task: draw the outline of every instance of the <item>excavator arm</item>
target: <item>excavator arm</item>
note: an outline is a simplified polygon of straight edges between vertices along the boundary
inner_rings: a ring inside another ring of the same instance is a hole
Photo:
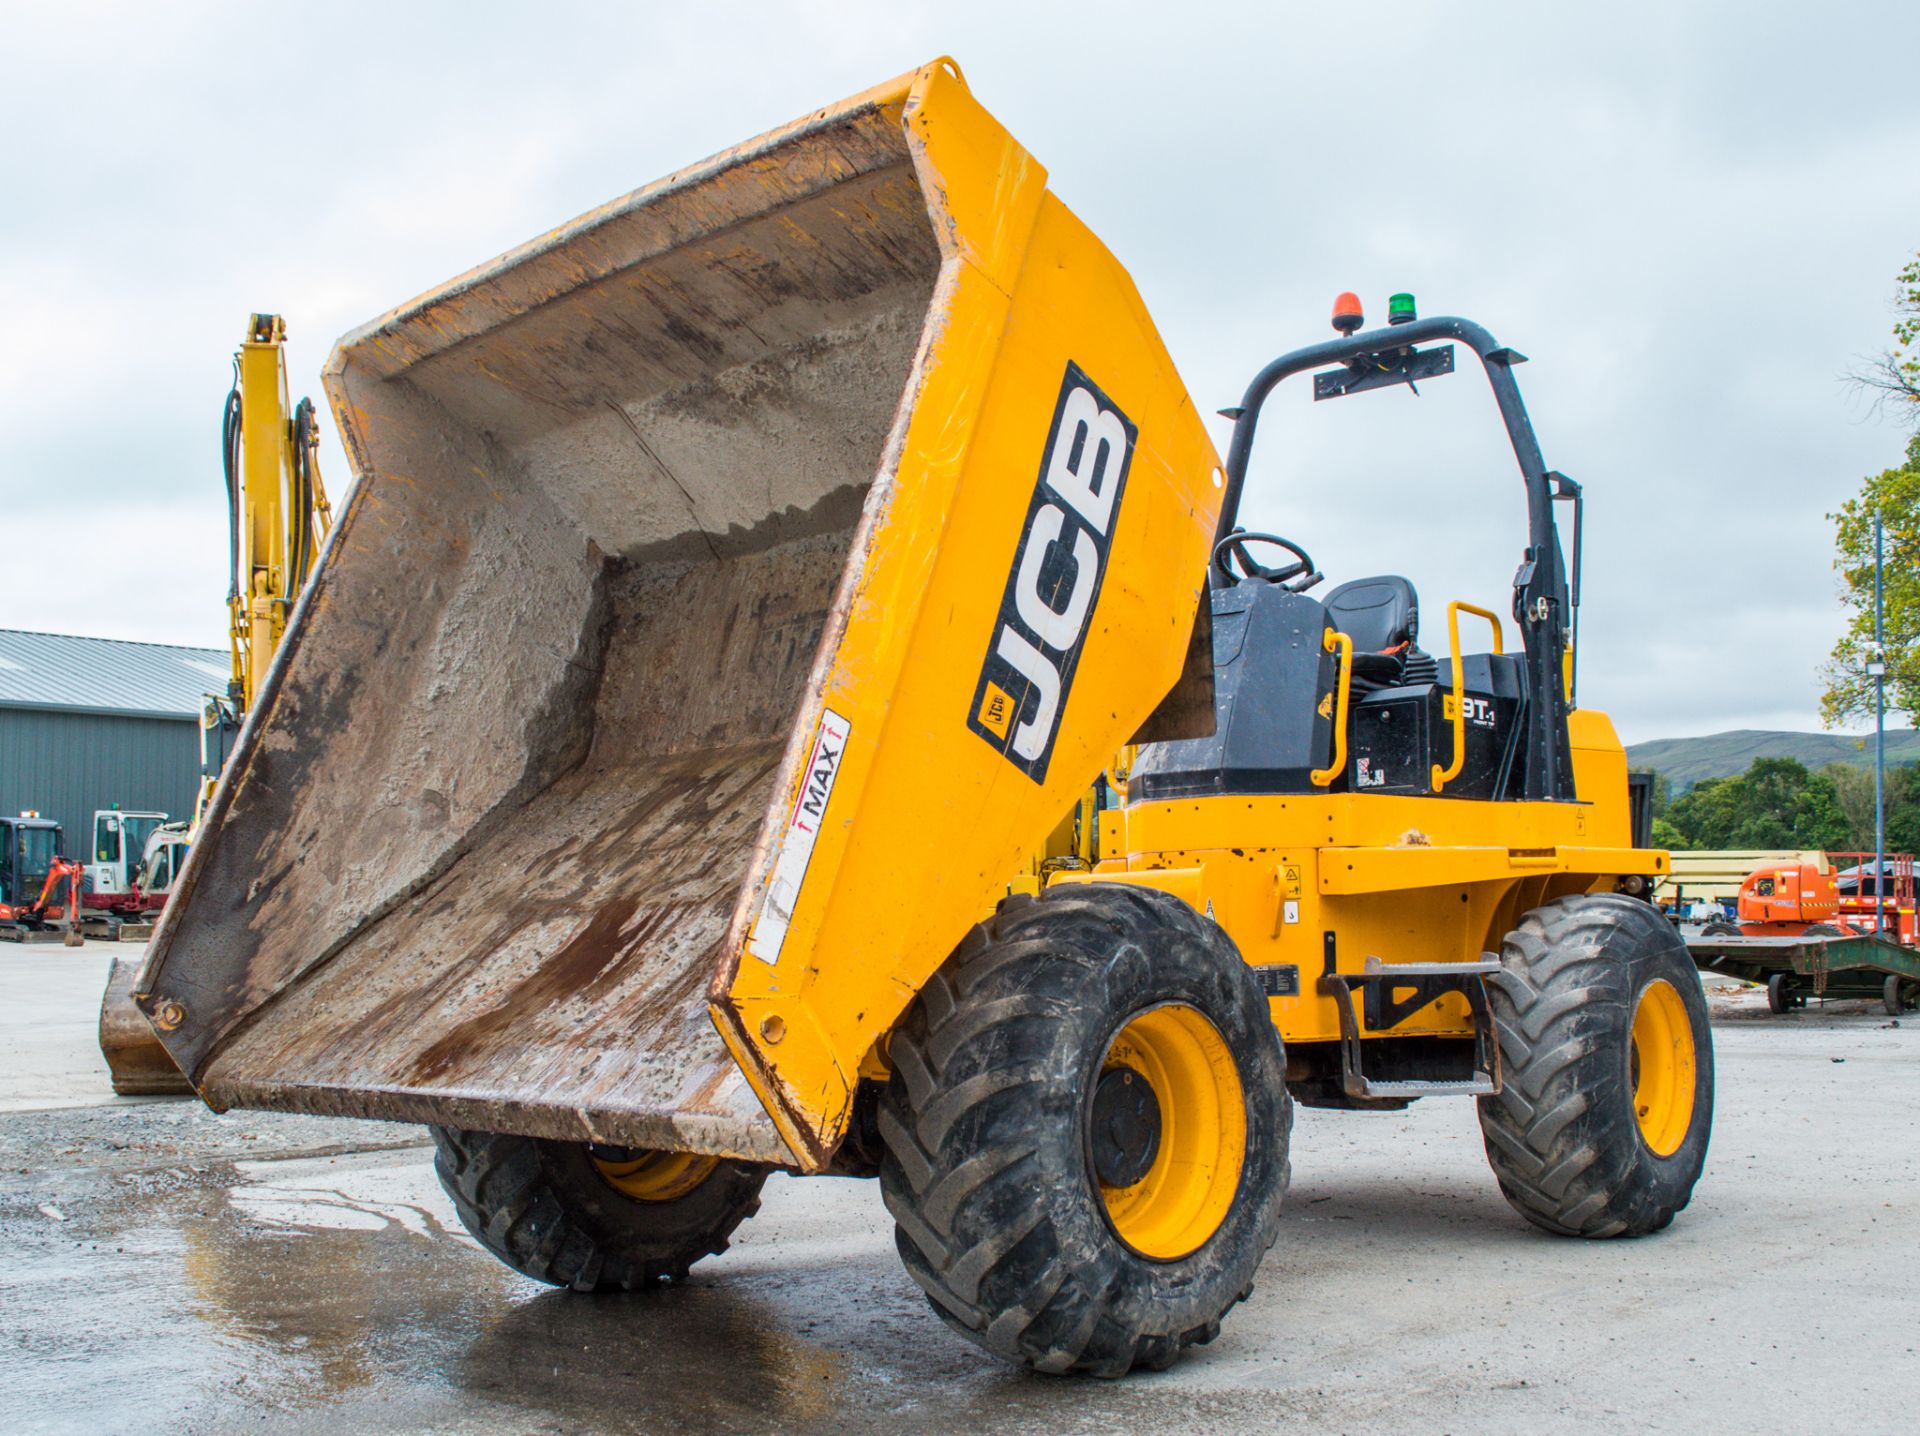
[[[65,928],[64,945],[71,947],[81,946],[83,940],[79,928],[81,909],[83,865],[57,856],[53,860],[36,900],[25,911],[26,920],[35,924],[50,922],[54,902],[63,883],[67,889],[67,899],[59,914]]]
[[[278,648],[289,615],[330,524],[330,510],[317,463],[318,430],[312,401],[304,398],[290,408],[284,355],[285,325],[279,315],[250,315],[247,334],[235,357],[235,384],[228,396],[223,429],[223,465],[229,501],[231,580],[229,595],[233,675],[228,694],[242,715],[252,707],[258,685]]]
[[[232,672],[226,695],[212,695],[202,714],[202,784],[195,811],[196,828],[239,728],[280,645],[294,603],[303,588],[331,522],[331,511],[318,465],[318,423],[311,399],[290,404],[284,353],[285,325],[280,315],[253,314],[234,360],[234,384],[226,398],[222,426],[222,465],[229,506],[229,626]]]

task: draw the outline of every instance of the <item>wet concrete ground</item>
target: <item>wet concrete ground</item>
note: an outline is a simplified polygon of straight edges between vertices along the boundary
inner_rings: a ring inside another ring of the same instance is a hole
[[[941,1326],[893,1257],[890,1228],[871,1182],[773,1179],[761,1214],[684,1289],[603,1299],[548,1291],[501,1268],[461,1233],[414,1128],[241,1113],[217,1117],[190,1101],[115,1102],[86,1046],[107,952],[0,951],[12,1001],[0,1025],[0,1431],[37,1433],[930,1431],[1159,1432],[1910,1431],[1919,1380],[1920,1028],[1857,1002],[1771,1019],[1755,994],[1718,1005],[1720,1095],[1712,1158],[1693,1206],[1660,1238],[1580,1244],[1540,1236],[1507,1210],[1487,1172],[1470,1103],[1429,1101],[1402,1115],[1299,1114],[1288,1217],[1251,1300],[1230,1317],[1221,1339],[1170,1372],[1111,1383],[1031,1377],[997,1364]]]

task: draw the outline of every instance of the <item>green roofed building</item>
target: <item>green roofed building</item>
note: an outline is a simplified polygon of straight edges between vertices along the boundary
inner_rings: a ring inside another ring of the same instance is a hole
[[[93,812],[105,809],[162,812],[177,820],[191,817],[201,769],[200,715],[209,694],[225,694],[231,662],[227,651],[0,629],[0,814],[34,811],[63,825],[63,855],[88,860]]]

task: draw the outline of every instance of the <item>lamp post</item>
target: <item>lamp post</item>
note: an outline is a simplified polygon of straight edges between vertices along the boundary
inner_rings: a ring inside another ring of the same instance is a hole
[[[1883,526],[1881,513],[1876,509],[1874,521],[1875,553],[1875,649],[1867,670],[1876,683],[1875,831],[1875,931],[1877,935],[1885,932],[1885,852],[1884,797],[1885,682],[1887,670],[1885,654],[1883,583]]]

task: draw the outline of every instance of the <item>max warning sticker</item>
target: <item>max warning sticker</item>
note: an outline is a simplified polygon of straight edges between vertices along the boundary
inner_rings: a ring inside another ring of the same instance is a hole
[[[848,720],[828,708],[824,713],[805,765],[799,788],[782,834],[763,902],[747,944],[749,953],[770,965],[776,965],[803,886],[814,847],[825,818],[851,730]]]

